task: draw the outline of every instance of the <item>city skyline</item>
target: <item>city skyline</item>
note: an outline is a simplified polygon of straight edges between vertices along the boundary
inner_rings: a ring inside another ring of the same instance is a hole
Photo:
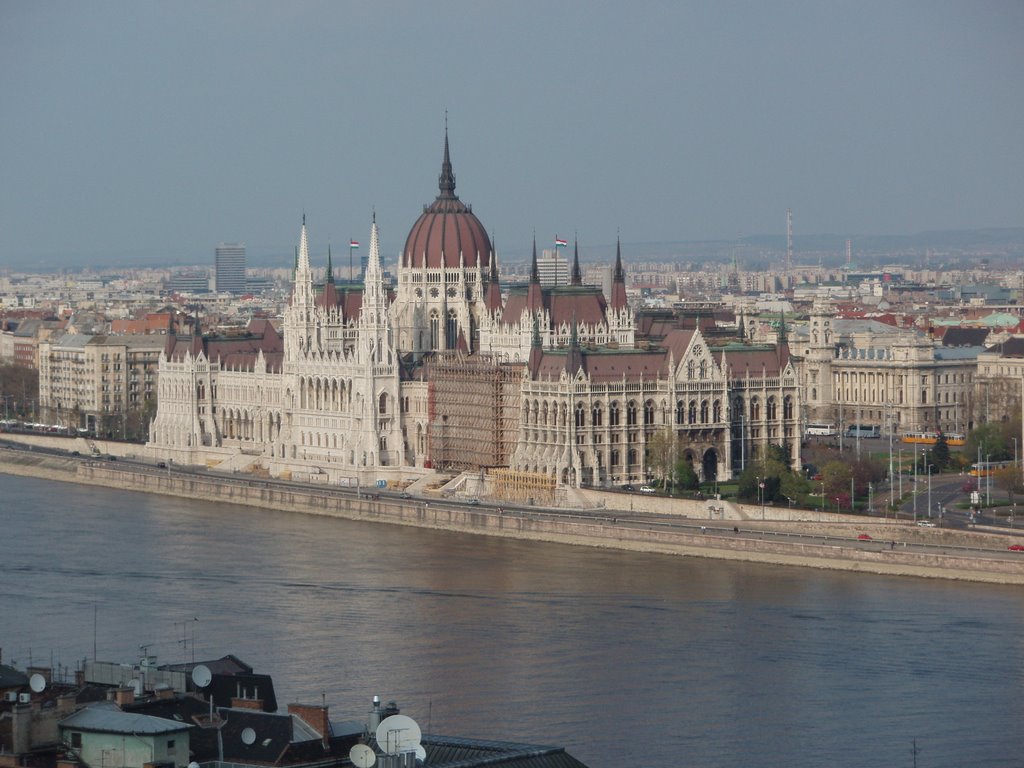
[[[785,234],[785,209],[793,208],[795,234],[907,234],[938,229],[1017,227],[1024,190],[1024,154],[1014,130],[1024,115],[1017,89],[1024,61],[1016,41],[1024,23],[1024,9],[1014,3],[805,6],[649,5],[639,12],[610,4],[426,9],[418,5],[128,4],[7,6],[0,30],[0,72],[11,118],[0,127],[0,160],[5,168],[0,219],[0,267],[43,261],[55,267],[114,260],[203,262],[217,242],[245,240],[254,259],[293,251],[302,212],[308,214],[314,251],[365,237],[376,209],[385,259],[392,260],[421,207],[433,197],[447,118],[458,192],[494,235],[498,250],[522,251],[535,229],[541,242],[578,231],[584,256],[588,245],[628,242],[727,240],[754,234]]]

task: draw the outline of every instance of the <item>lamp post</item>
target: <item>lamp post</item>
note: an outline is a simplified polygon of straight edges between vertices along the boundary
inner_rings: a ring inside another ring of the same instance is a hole
[[[821,510],[824,514],[825,508],[825,500],[824,487],[824,483],[822,480],[821,485]]]
[[[931,518],[932,516],[932,509],[931,505],[932,501],[932,485],[931,480],[932,474],[933,464],[928,464],[927,471],[928,469],[928,517]]]
[[[917,520],[917,504],[918,488],[917,484],[918,468],[918,447],[915,443],[914,450],[914,478],[913,501],[913,518],[916,523]]]

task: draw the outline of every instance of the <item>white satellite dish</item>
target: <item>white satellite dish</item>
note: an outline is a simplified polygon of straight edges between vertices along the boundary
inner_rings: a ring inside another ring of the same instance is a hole
[[[204,688],[208,686],[212,680],[212,672],[205,664],[199,664],[194,667],[192,671],[192,682],[199,688]]]
[[[356,768],[371,768],[376,762],[376,755],[372,748],[364,744],[356,744],[350,749],[349,756],[350,760]]]
[[[387,717],[378,725],[375,736],[378,744],[385,753],[390,754],[414,750],[419,745],[422,735],[420,727],[412,718],[399,714]]]
[[[415,752],[417,760],[421,762],[425,762],[427,753],[424,747],[420,743],[416,748]]]
[[[35,673],[30,676],[29,684],[32,691],[36,693],[40,693],[46,689],[46,678],[41,674]]]
[[[243,743],[247,745],[251,745],[255,742],[256,738],[256,733],[253,728],[249,727],[245,727],[241,733],[241,739]]]
[[[201,768],[200,764],[194,761],[189,763],[188,768]]]

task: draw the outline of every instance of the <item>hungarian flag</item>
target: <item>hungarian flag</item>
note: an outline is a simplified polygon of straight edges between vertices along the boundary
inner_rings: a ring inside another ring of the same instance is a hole
[[[555,239],[555,247],[558,248],[567,247],[568,242],[564,239],[560,238],[556,236]]]
[[[351,240],[350,241],[350,248],[352,249],[356,249],[360,246],[359,242],[353,239]]]

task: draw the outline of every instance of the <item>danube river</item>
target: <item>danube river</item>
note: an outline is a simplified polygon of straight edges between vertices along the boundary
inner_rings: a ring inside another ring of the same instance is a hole
[[[135,661],[143,645],[163,663],[234,654],[275,679],[279,702],[326,700],[335,719],[364,715],[374,694],[396,702],[428,732],[561,745],[592,768],[620,766],[911,766],[914,739],[919,767],[1024,765],[1024,589],[692,559],[479,537],[211,504],[0,475],[0,642],[4,662],[75,665],[85,656],[116,661]]]

